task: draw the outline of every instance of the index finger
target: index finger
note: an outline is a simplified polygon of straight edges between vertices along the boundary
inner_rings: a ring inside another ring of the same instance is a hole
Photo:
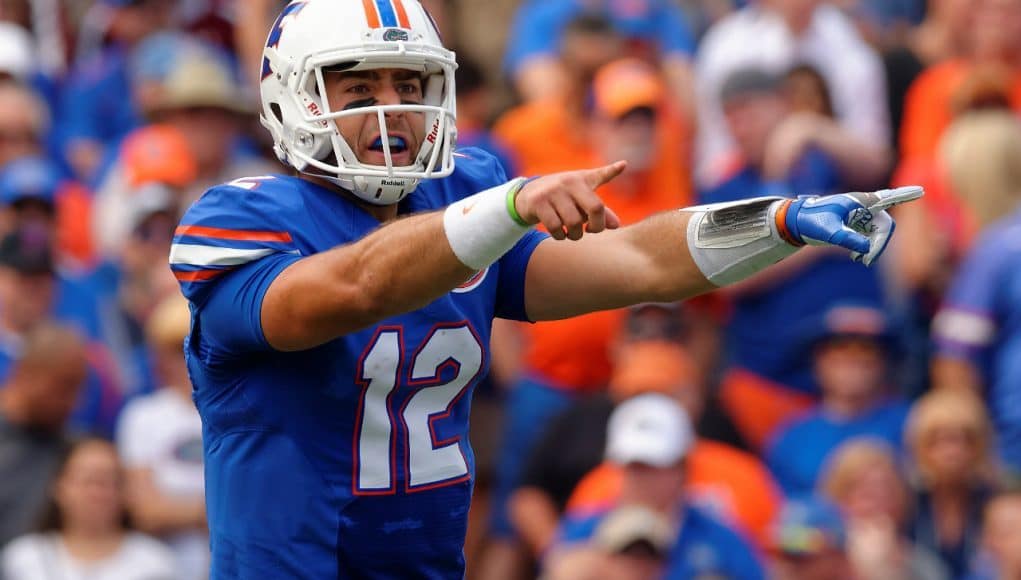
[[[594,189],[611,181],[622,173],[627,168],[627,161],[617,161],[617,162],[601,167],[585,171],[584,179],[590,188]]]
[[[878,199],[875,203],[869,205],[870,211],[882,211],[894,206],[921,198],[924,194],[924,189],[920,186],[906,186],[892,189],[881,190],[874,192]]]

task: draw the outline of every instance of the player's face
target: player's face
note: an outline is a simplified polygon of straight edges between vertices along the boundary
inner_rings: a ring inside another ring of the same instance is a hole
[[[326,72],[324,76],[327,97],[331,111],[338,112],[373,106],[408,104],[421,104],[423,100],[423,85],[420,73],[402,69],[377,69],[364,71],[344,72]],[[425,114],[418,112],[394,112],[385,115],[392,164],[397,167],[413,165],[425,136]],[[339,131],[359,160],[364,164],[382,166],[386,164],[380,129],[376,113],[338,118],[334,121]]]

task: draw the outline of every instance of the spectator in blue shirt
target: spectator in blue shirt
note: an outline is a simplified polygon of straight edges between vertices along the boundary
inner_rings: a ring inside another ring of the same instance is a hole
[[[634,397],[620,404],[610,417],[605,458],[623,466],[624,476],[617,510],[636,505],[659,514],[674,531],[675,539],[662,564],[663,577],[673,579],[695,579],[709,576],[745,580],[764,578],[764,572],[753,549],[741,536],[690,504],[684,499],[685,457],[696,439],[688,415],[676,400],[662,394],[647,394]],[[547,562],[556,578],[557,567],[568,564],[574,550],[590,550],[607,531],[604,527],[614,525],[610,511],[568,513],[562,523],[558,543],[550,552]]]
[[[687,110],[692,108],[693,95],[691,57],[695,48],[695,42],[683,12],[676,2],[669,0],[529,0],[520,7],[512,27],[509,44],[505,53],[504,68],[525,101],[558,94],[563,85],[564,72],[557,60],[562,34],[567,25],[580,16],[592,14],[608,18],[615,30],[624,37],[631,55],[660,62],[672,88]]]
[[[971,567],[980,544],[982,511],[995,486],[995,472],[992,448],[993,433],[983,402],[967,391],[951,389],[937,389],[926,394],[914,404],[905,429],[905,443],[913,470],[912,487],[914,498],[909,531],[914,540],[939,556],[955,578],[962,578]]]
[[[21,356],[25,337],[35,327],[51,318],[70,324],[83,336],[88,337],[88,321],[82,319],[81,310],[59,308],[63,301],[61,294],[69,294],[67,287],[59,284],[56,275],[51,242],[47,231],[34,228],[23,228],[4,236],[0,243],[0,381],[7,377],[15,361]],[[79,431],[111,434],[122,400],[122,393],[115,369],[102,344],[93,339],[88,344],[89,365],[83,388],[70,420],[71,426]]]
[[[932,331],[936,346],[934,365],[934,379],[937,387],[966,389],[981,395],[988,405],[996,432],[998,454],[1005,467],[1016,474],[1021,474],[1021,315],[1021,210],[1014,213],[988,228],[974,245],[956,274],[943,305],[933,321]]]
[[[482,68],[477,62],[458,52],[458,67],[455,74],[455,79],[458,107],[457,125],[458,129],[458,144],[459,148],[474,147],[482,149],[496,157],[507,175],[517,175],[516,166],[507,147],[496,138],[487,127],[493,112],[493,95],[488,85]]]
[[[848,554],[846,523],[838,508],[824,499],[811,497],[789,501],[783,508],[776,524],[771,546],[774,554],[772,571],[776,580],[848,580],[854,577]]]
[[[58,137],[64,154],[79,178],[89,181],[104,157],[106,147],[114,143],[140,124],[141,120],[132,92],[132,85],[129,72],[131,50],[148,36],[164,28],[169,24],[171,3],[166,0],[100,0],[108,13],[107,46],[76,65],[69,74],[57,114],[61,133]]]
[[[779,425],[810,408],[817,398],[818,390],[810,358],[803,355],[797,328],[841,302],[883,303],[879,274],[826,249],[810,248],[770,271],[728,290],[735,306],[726,331],[730,367],[721,384],[721,402],[735,420],[743,438],[760,451]],[[795,113],[781,78],[757,68],[738,70],[724,81],[720,96],[730,130],[741,153],[733,161],[730,177],[714,188],[700,193],[702,203],[726,202],[766,195],[788,196],[794,193],[830,194],[844,187],[843,177],[826,144],[812,141],[793,144],[786,138],[803,123]],[[835,128],[837,122],[820,114],[812,115],[813,124]],[[778,163],[775,158],[781,149],[789,151],[779,156],[791,159]]]
[[[808,349],[822,393],[822,401],[806,415],[783,427],[767,448],[766,461],[787,496],[811,493],[828,456],[844,442],[857,437],[867,436],[879,439],[899,448],[909,407],[906,403],[890,393],[888,387],[887,361],[893,351],[891,329],[883,310],[867,305],[842,305],[831,308],[815,323]]]

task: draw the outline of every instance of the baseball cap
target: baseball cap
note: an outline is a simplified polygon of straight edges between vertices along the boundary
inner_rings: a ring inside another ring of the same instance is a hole
[[[611,118],[619,118],[638,108],[656,109],[662,103],[665,93],[665,88],[657,70],[647,63],[638,59],[628,58],[614,61],[601,67],[596,73],[593,82],[593,101],[594,109]]]
[[[56,193],[63,180],[63,173],[57,165],[43,157],[31,156],[17,159],[9,163],[0,170],[0,199],[6,206],[25,200],[37,200],[50,206],[54,205]]]
[[[772,547],[777,553],[793,556],[806,556],[815,555],[831,549],[844,551],[846,540],[846,528],[842,514],[834,505],[823,499],[815,497],[806,497],[789,501],[782,509],[773,532]]]
[[[721,103],[726,103],[736,98],[754,94],[764,94],[774,93],[781,88],[782,80],[780,76],[761,68],[743,68],[735,71],[725,78],[719,93],[719,99]]]
[[[134,132],[125,139],[121,152],[127,180],[132,187],[137,187],[147,183],[161,183],[182,188],[191,185],[197,176],[197,163],[185,137],[178,129],[167,125],[150,125]]]
[[[645,546],[653,556],[666,556],[677,541],[677,531],[671,521],[663,515],[645,506],[629,505],[619,507],[610,512],[599,524],[592,537],[593,545],[606,552],[617,554],[628,551],[636,546]]]
[[[4,73],[19,79],[25,78],[35,69],[36,61],[31,35],[23,27],[7,22],[0,22],[0,73]]]
[[[22,274],[30,275],[51,274],[55,271],[52,242],[48,232],[44,229],[26,227],[8,234],[0,240],[0,266],[8,267]]]
[[[630,398],[619,404],[611,415],[608,425],[606,459],[619,464],[640,463],[658,467],[669,467],[675,465],[685,457],[695,441],[695,436],[688,413],[675,399],[658,393],[647,393]]]
[[[875,305],[866,303],[841,303],[830,307],[820,316],[807,322],[806,328],[803,332],[806,349],[817,346],[823,341],[836,338],[858,338],[876,341],[891,349],[896,347],[896,338],[888,317],[883,309]]]

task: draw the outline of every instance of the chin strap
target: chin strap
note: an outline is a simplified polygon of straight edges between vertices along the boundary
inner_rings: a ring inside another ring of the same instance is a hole
[[[387,177],[365,176],[341,177],[305,171],[303,173],[324,179],[345,190],[350,192],[360,199],[370,204],[384,206],[399,203],[417,188],[420,180],[415,178],[391,178]]]

